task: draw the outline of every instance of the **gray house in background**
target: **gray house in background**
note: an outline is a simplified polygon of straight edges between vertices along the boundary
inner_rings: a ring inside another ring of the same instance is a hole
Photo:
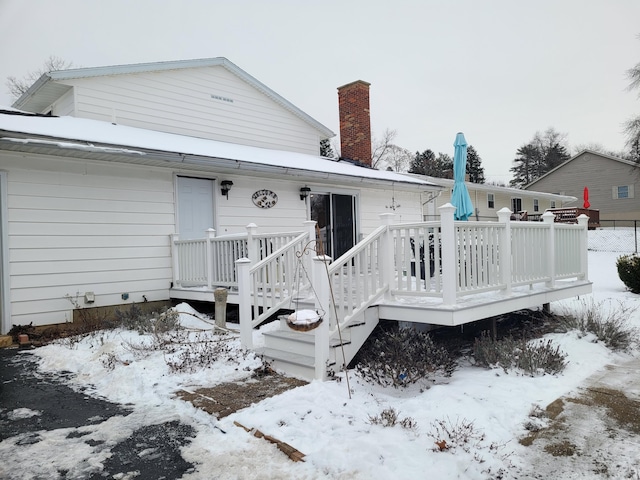
[[[588,187],[590,208],[600,211],[600,221],[613,220],[640,220],[640,191],[637,186],[640,179],[640,169],[634,162],[626,160],[589,150],[584,150],[567,161],[536,180],[525,186],[524,189],[573,196],[579,199],[576,205],[581,206],[583,197],[584,187]]]

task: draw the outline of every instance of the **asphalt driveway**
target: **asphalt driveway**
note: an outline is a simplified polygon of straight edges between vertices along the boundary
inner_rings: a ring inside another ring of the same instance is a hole
[[[112,417],[119,416],[125,417],[132,412],[127,407],[109,402],[72,389],[65,382],[65,373],[55,376],[38,374],[36,359],[26,350],[10,349],[0,349],[0,443],[9,442],[11,448],[17,448],[41,442],[44,432],[59,430],[69,438],[87,436],[87,426],[98,426]],[[98,479],[111,478],[127,478],[132,475],[137,479],[178,479],[195,467],[180,456],[180,446],[190,442],[195,433],[192,427],[175,421],[171,421],[162,424],[145,426],[137,430],[128,439],[112,445],[88,439],[84,443],[104,455],[104,450],[109,449],[106,461],[102,462],[102,468],[95,468],[89,473],[76,474],[63,470],[57,472],[59,479],[80,478]],[[42,478],[21,470],[0,455],[0,478],[9,479]],[[68,454],[61,450],[60,455]]]

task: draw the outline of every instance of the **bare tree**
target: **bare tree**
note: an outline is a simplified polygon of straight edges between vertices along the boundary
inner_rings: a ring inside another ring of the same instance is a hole
[[[585,150],[589,150],[595,152],[624,159],[630,158],[628,152],[622,151],[617,151],[611,150],[599,143],[593,142],[589,143],[576,145],[573,149],[574,154],[576,155]]]
[[[11,95],[16,99],[26,92],[35,82],[39,78],[45,73],[53,71],[68,69],[72,67],[72,62],[68,62],[56,56],[50,56],[44,63],[44,64],[40,69],[27,73],[24,77],[20,78],[12,76],[7,77],[5,84],[8,88]]]
[[[390,145],[383,160],[387,165],[386,169],[390,171],[399,172],[407,172],[410,165],[414,157],[414,154],[408,150],[396,145]]]
[[[386,156],[393,145],[393,142],[397,134],[396,130],[387,129],[383,133],[381,138],[377,139],[374,138],[372,142],[372,152],[371,167],[377,169],[386,168],[387,165],[383,164]]]
[[[630,155],[635,162],[640,163],[640,115],[639,115],[625,122],[625,129],[624,129],[627,139],[627,146],[630,151]],[[629,91],[638,90],[638,98],[640,98],[640,62],[626,72],[630,82],[628,89]]]

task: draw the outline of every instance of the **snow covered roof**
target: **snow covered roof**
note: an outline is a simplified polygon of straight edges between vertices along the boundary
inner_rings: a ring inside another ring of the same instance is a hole
[[[352,184],[373,183],[403,185],[408,189],[437,190],[442,188],[424,179],[414,178],[398,173],[372,169],[341,161],[306,154],[240,145],[119,125],[107,122],[71,117],[54,117],[26,114],[0,110],[0,149],[113,160],[115,154],[121,162],[160,166],[175,165],[194,170],[229,172],[240,170],[291,177],[338,180]]]
[[[32,112],[41,112],[73,87],[64,84],[64,80],[105,76],[151,72],[156,72],[170,70],[219,66],[224,68],[264,94],[271,99],[319,131],[322,138],[332,138],[336,134],[249,74],[224,57],[211,58],[134,64],[70,69],[49,72],[45,73],[14,103],[12,107]]]
[[[529,191],[511,187],[506,187],[488,184],[482,184],[470,182],[465,182],[469,190],[473,190],[484,191],[492,193],[509,195],[523,197],[550,198],[551,199],[560,200],[564,203],[570,203],[575,201],[578,199],[573,196],[534,191],[533,190]],[[453,179],[448,179],[416,174],[406,174],[416,177],[421,178],[446,188],[452,188],[455,183]]]

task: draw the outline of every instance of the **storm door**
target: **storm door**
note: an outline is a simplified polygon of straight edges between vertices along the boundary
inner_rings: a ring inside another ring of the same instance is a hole
[[[351,195],[335,194],[311,193],[311,219],[317,222],[319,232],[318,241],[322,243],[325,252],[335,260],[356,244],[356,228],[355,197]]]
[[[214,197],[213,180],[209,179],[186,177],[177,177],[178,201],[178,232],[181,239],[205,238],[205,231],[210,228],[214,228]]]

